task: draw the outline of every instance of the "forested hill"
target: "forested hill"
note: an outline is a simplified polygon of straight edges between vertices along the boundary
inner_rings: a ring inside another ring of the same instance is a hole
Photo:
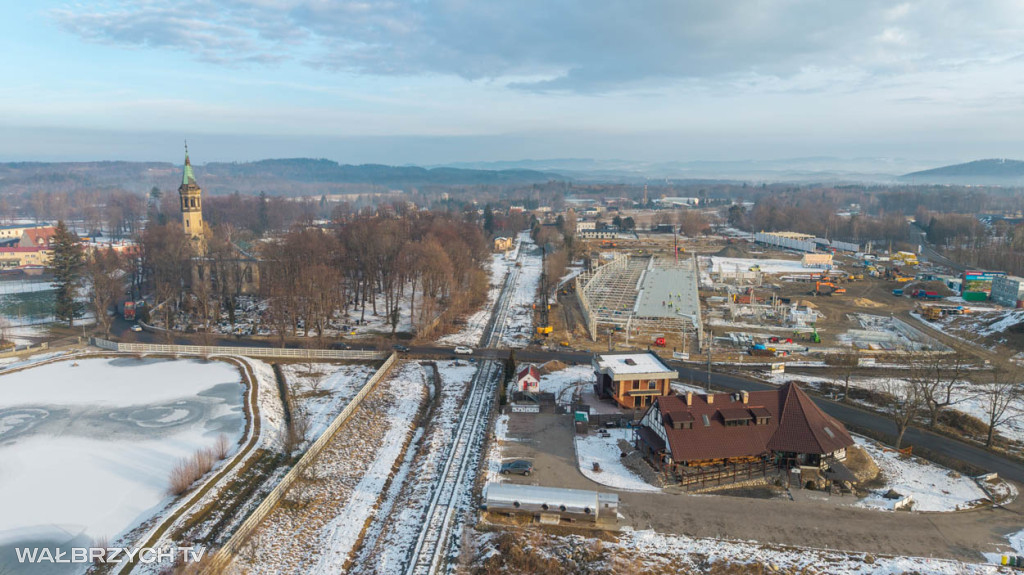
[[[564,179],[560,174],[524,169],[495,170],[450,168],[445,167],[428,169],[414,166],[356,165],[340,164],[331,160],[298,158],[294,159],[273,159],[242,163],[212,163],[194,166],[197,179],[205,191],[215,194],[230,193],[257,193],[261,191],[276,195],[302,195],[343,191],[356,191],[371,187],[403,188],[432,185],[492,185],[525,184]],[[117,188],[144,193],[155,187],[165,190],[175,190],[181,182],[182,166],[164,162],[87,162],[61,163],[19,162],[15,163],[0,163],[0,192],[49,191],[66,191]]]
[[[998,185],[1015,186],[1024,185],[1024,161],[1005,159],[986,159],[910,173],[900,177],[900,181],[916,183],[929,183],[971,185]]]

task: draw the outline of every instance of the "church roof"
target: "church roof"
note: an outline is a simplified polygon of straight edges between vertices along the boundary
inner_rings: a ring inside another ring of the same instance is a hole
[[[184,186],[197,185],[196,182],[193,171],[188,154],[187,149],[186,152],[183,177],[182,185]]]

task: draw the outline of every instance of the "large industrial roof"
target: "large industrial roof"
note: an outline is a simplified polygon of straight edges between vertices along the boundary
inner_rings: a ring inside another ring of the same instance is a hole
[[[699,299],[697,291],[697,272],[687,267],[653,267],[645,271],[640,283],[640,290],[634,310],[636,317],[662,318],[673,317],[699,317]]]

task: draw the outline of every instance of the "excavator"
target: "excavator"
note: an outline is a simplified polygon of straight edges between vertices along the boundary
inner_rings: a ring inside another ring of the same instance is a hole
[[[815,284],[815,288],[814,295],[838,295],[846,293],[846,289],[838,286],[834,283],[830,281],[817,281]],[[824,290],[821,288],[828,288]]]

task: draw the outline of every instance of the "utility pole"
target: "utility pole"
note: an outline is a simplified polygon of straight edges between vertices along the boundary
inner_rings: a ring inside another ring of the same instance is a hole
[[[711,382],[712,356],[712,352],[713,334],[709,331],[707,339],[707,372],[706,391],[710,392]]]

